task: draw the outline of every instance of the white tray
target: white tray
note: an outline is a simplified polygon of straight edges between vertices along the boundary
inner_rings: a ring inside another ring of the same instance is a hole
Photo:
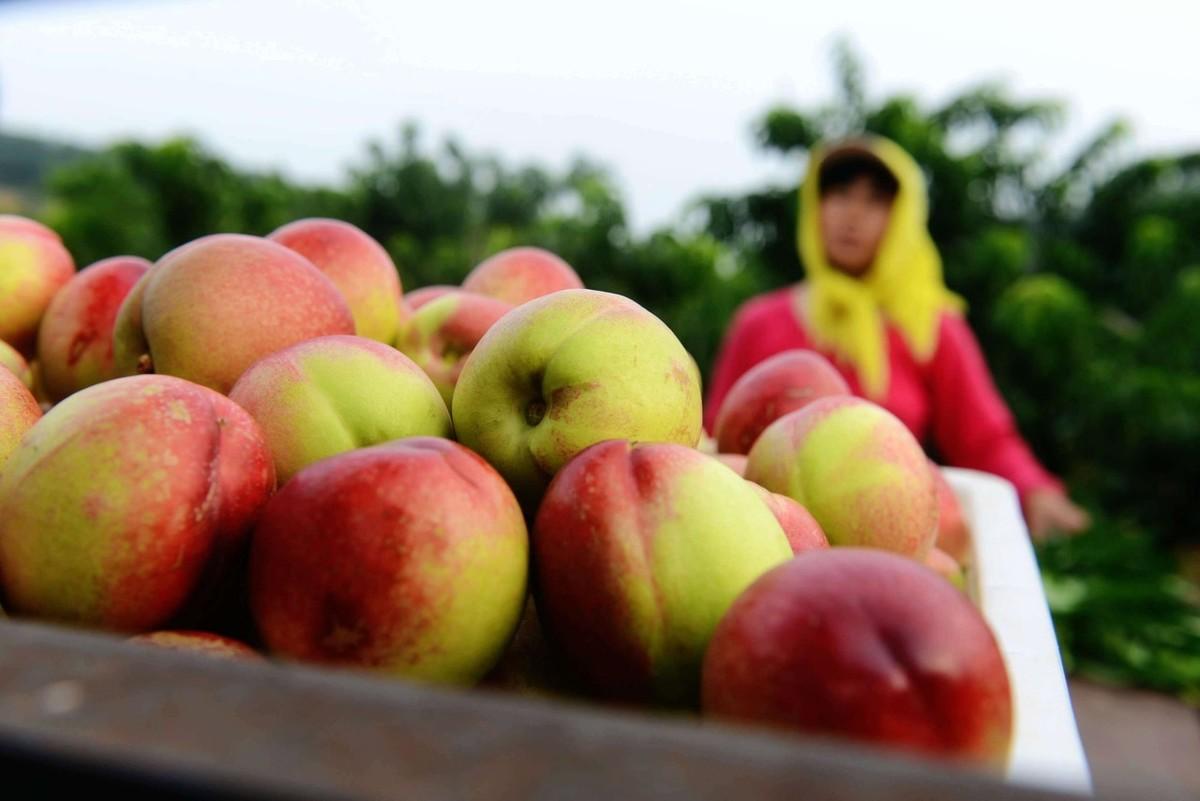
[[[945,476],[959,499],[972,534],[973,566],[967,577],[968,590],[991,625],[1007,663],[1014,700],[1014,736],[1008,771],[1010,782],[1086,794],[1092,793],[1090,774],[1073,713],[1057,643],[1035,557],[1014,488],[1008,481],[982,472],[944,467]]]

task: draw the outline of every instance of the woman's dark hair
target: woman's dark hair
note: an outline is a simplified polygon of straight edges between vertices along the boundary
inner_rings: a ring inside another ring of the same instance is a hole
[[[893,199],[899,190],[899,184],[895,176],[876,158],[866,153],[850,152],[842,154],[836,154],[826,160],[821,166],[819,176],[819,195],[823,196],[833,190],[847,186],[861,177],[866,177],[877,191]]]

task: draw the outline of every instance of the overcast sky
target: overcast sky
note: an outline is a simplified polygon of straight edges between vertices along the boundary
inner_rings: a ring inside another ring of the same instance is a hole
[[[813,105],[831,97],[830,45],[845,34],[866,60],[872,96],[903,89],[932,104],[981,79],[1006,79],[1019,97],[1046,96],[1068,101],[1072,115],[1061,139],[1076,143],[1113,116],[1123,115],[1134,124],[1133,153],[1200,147],[1200,70],[1196,66],[1197,2],[1155,0],[1119,4],[1127,13],[1106,15],[1100,3],[1033,0],[975,3],[936,0],[813,4],[780,0],[611,0],[576,4],[567,0],[509,0],[483,3],[302,0],[96,0],[92,2],[0,3],[0,129],[32,131],[95,144],[124,136],[155,138],[187,131],[242,166],[279,168],[297,179],[335,181],[370,137],[390,137],[401,119],[420,120],[431,140],[452,131],[471,149],[560,167],[575,153],[587,153],[615,170],[638,228],[669,221],[700,191],[737,190],[765,179],[794,180],[799,166],[756,153],[748,130],[752,120],[773,102]]]

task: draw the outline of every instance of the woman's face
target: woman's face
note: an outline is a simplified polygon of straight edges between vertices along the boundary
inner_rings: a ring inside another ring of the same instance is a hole
[[[820,230],[827,260],[834,267],[849,275],[857,277],[866,273],[872,264],[889,224],[893,198],[878,188],[869,177],[862,175],[847,184],[830,188],[821,198],[819,209]]]

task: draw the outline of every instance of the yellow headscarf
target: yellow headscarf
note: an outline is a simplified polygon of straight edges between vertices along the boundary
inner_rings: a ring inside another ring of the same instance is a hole
[[[885,318],[895,324],[919,361],[929,360],[936,349],[940,315],[943,310],[963,311],[965,303],[944,286],[940,257],[927,229],[928,208],[924,176],[909,154],[889,139],[871,136],[820,147],[811,153],[807,175],[801,189],[797,241],[807,276],[808,292],[805,310],[807,326],[816,343],[854,364],[866,395],[879,400],[886,394],[889,378]],[[831,153],[866,152],[879,160],[897,178],[898,190],[893,202],[889,224],[871,268],[859,278],[849,276],[828,264],[819,226],[819,178],[822,165]]]

